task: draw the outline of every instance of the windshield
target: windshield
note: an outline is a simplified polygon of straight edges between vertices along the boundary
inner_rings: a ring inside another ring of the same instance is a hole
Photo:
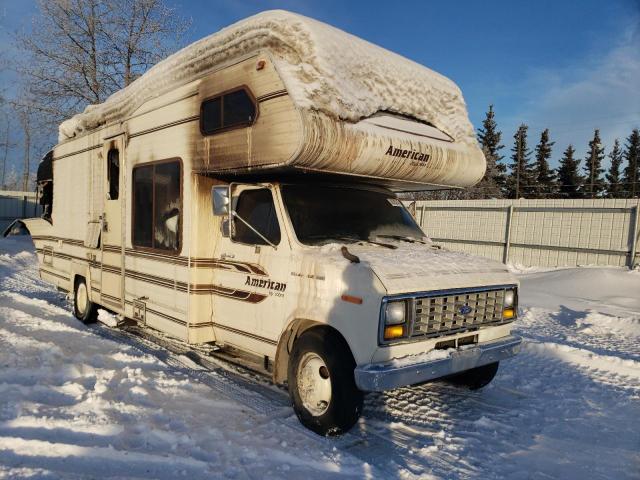
[[[336,186],[296,185],[284,185],[282,189],[283,198],[297,236],[301,243],[309,245],[319,245],[337,241],[355,242],[360,241],[374,241],[378,237],[395,238],[399,240],[423,240],[425,236],[410,214],[395,197],[392,193]]]

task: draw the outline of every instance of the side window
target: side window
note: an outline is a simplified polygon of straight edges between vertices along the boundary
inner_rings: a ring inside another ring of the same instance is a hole
[[[272,243],[278,245],[281,239],[281,234],[272,194],[269,189],[264,188],[262,189],[253,189],[242,192],[239,197],[235,209],[238,215],[248,222],[252,226]],[[234,229],[233,240],[240,243],[255,245],[268,245],[268,243],[248,227],[240,220],[236,219],[234,222]]]
[[[109,200],[117,200],[119,197],[120,167],[119,156],[119,151],[116,149],[110,149],[107,156],[107,170],[109,186]]]
[[[152,231],[153,219],[151,214],[153,206],[153,165],[133,168],[133,216],[132,243],[137,246],[149,247],[153,247],[152,236]]]
[[[254,101],[246,89],[240,89],[227,93],[223,94],[205,101],[201,104],[201,130],[204,135],[209,135],[224,130],[237,127],[248,126],[254,122],[256,115],[256,107]]]
[[[178,251],[180,247],[181,217],[182,204],[181,193],[181,164],[177,161],[171,161],[137,167],[133,168],[133,213],[132,244],[136,246],[173,251]]]
[[[155,167],[154,182],[154,232],[153,239],[155,248],[170,250],[178,250],[179,246],[179,234],[181,209],[180,174],[180,164],[177,162],[159,164]]]

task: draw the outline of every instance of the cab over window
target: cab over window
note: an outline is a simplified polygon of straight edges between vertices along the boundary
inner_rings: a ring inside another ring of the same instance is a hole
[[[132,242],[134,246],[173,251],[178,251],[180,247],[181,217],[182,206],[181,191],[181,165],[179,161],[170,161],[141,166],[133,168],[133,215]]]
[[[252,124],[255,119],[256,113],[256,107],[251,95],[244,89],[240,89],[209,99],[202,103],[201,110],[201,130],[204,135],[208,135],[225,130],[238,127],[248,126]]]
[[[237,214],[259,232],[273,244],[278,245],[281,239],[281,234],[272,195],[269,189],[254,189],[242,192],[237,200],[236,209]],[[234,230],[233,240],[240,243],[255,245],[268,245],[268,243],[253,231],[240,220],[236,219],[234,222]]]

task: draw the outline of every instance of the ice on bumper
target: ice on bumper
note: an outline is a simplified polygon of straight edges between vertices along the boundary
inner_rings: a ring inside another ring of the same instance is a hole
[[[511,335],[491,342],[441,350],[433,350],[429,352],[395,359],[388,362],[370,364],[357,367],[354,372],[356,383],[359,389],[366,391],[383,391],[424,382],[492,363],[514,356],[518,353],[522,341],[521,337]]]

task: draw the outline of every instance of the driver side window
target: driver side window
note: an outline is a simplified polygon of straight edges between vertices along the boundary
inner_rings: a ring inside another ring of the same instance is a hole
[[[253,189],[244,191],[239,195],[235,209],[238,215],[275,245],[279,245],[281,238],[281,234],[272,194],[270,190],[265,188]],[[268,245],[268,243],[253,231],[239,219],[234,219],[234,229],[233,240],[240,243],[255,245]]]

